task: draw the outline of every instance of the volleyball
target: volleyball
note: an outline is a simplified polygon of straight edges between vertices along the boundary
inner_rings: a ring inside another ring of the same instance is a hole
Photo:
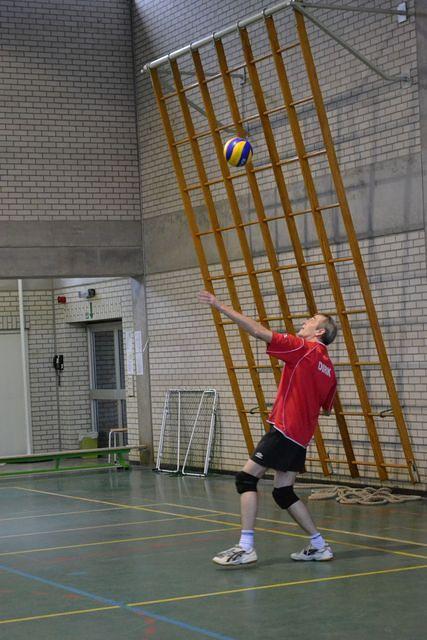
[[[244,166],[249,161],[252,159],[253,153],[252,147],[249,141],[245,139],[237,137],[233,137],[227,141],[224,146],[224,156],[229,165],[236,167]]]

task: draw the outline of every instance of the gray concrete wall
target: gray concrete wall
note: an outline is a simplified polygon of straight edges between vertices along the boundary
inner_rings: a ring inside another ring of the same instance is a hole
[[[354,224],[359,239],[381,236],[400,231],[420,230],[424,228],[423,173],[420,154],[383,161],[366,167],[362,166],[344,173],[343,177]],[[144,231],[147,274],[170,271],[196,266],[198,262],[184,211],[180,207],[175,211],[150,218],[144,222]],[[324,217],[330,241],[335,243],[346,242],[346,235],[339,212],[335,210]],[[270,227],[277,251],[289,250],[291,244],[284,222],[275,222]],[[316,246],[317,235],[311,219],[299,220],[297,224],[303,247]],[[266,252],[261,236],[257,228],[248,227],[247,234],[254,255],[262,255]],[[295,210],[307,209],[308,203],[301,183],[293,185],[290,191]],[[330,175],[317,179],[318,192],[325,201],[335,201]],[[264,195],[264,202],[268,202],[268,211],[271,216],[280,215],[282,210],[276,189],[270,189]],[[237,236],[230,234],[227,238],[227,248],[232,259],[240,259],[241,253]],[[217,209],[224,225],[233,224],[227,199],[217,203]],[[210,226],[206,207],[202,205],[194,208],[201,228],[206,229]],[[208,262],[214,263],[218,261],[218,254],[212,242],[204,242]],[[256,219],[253,203],[244,209],[248,219]]]

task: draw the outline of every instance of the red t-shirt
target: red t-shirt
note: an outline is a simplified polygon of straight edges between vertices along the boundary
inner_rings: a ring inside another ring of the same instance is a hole
[[[336,378],[332,363],[329,358],[326,346],[322,343],[306,340],[295,335],[273,333],[272,340],[267,348],[267,354],[285,362],[275,401],[268,419],[276,428],[289,438],[302,446],[307,447],[314,434],[321,407],[327,412],[331,412],[337,385]]]

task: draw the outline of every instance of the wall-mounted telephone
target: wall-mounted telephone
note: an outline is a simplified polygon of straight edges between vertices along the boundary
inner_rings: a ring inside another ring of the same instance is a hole
[[[62,354],[58,355],[53,356],[53,366],[56,371],[63,371],[64,367],[64,359]]]
[[[64,358],[62,354],[55,354],[53,358],[53,367],[55,370],[58,380],[58,386],[61,386],[61,373],[64,369]]]

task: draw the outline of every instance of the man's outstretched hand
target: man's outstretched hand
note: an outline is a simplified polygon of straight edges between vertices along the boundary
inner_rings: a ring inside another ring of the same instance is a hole
[[[199,302],[213,306],[215,306],[218,302],[215,296],[209,292],[205,290],[203,290],[199,292],[198,297]]]
[[[203,289],[198,295],[199,302],[209,305],[230,319],[242,329],[254,337],[262,340],[268,343],[272,341],[273,334],[271,330],[266,328],[256,321],[249,318],[218,300],[213,294]]]

